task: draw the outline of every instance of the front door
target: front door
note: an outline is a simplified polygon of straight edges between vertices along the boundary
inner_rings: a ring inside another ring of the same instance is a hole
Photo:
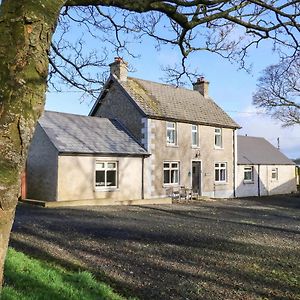
[[[193,192],[198,193],[200,196],[201,194],[201,162],[199,161],[193,161],[192,164],[192,188]]]

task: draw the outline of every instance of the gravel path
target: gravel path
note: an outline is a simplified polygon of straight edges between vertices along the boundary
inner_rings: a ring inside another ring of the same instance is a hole
[[[145,299],[300,299],[300,197],[268,197],[259,199],[245,199],[206,201],[181,204],[150,206],[85,207],[62,209],[47,209],[19,204],[10,244],[18,250],[69,266],[82,266],[91,270],[98,276],[111,284],[120,292],[127,296],[133,295]]]

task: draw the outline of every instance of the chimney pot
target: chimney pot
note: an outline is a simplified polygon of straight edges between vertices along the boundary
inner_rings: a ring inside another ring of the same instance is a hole
[[[116,76],[120,81],[127,81],[128,73],[128,63],[124,61],[122,57],[115,57],[114,60],[114,62],[109,65],[110,67],[110,72],[111,74]]]

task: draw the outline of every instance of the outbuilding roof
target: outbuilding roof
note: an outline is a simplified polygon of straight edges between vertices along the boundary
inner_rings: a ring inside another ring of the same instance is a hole
[[[288,158],[265,139],[260,137],[242,136],[237,136],[237,163],[242,165],[249,164],[276,165],[294,165],[295,163]]]
[[[142,112],[147,116],[151,118],[171,120],[206,125],[233,128],[240,128],[240,126],[219,107],[212,99],[204,97],[200,92],[184,88],[174,86],[131,77],[128,77],[126,81],[121,81],[111,74],[109,81],[113,81],[118,82],[124,90],[135,103]],[[89,114],[92,115],[97,109],[98,105],[101,105],[101,95],[100,97]]]
[[[59,152],[64,153],[98,154],[134,155],[143,155],[147,154],[144,148],[136,142],[132,136],[127,131],[117,120],[102,118],[85,116],[49,111],[45,111],[43,115],[38,122]]]

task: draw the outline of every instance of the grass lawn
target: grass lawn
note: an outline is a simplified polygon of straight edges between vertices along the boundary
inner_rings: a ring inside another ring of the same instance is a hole
[[[96,299],[125,299],[113,291],[111,287],[106,284],[96,280],[90,272],[76,272],[68,270],[53,264],[47,263],[43,261],[31,258],[22,253],[10,248],[7,257],[5,265],[5,281],[1,297],[2,300],[37,300],[54,299],[58,300],[63,299],[81,300]]]

